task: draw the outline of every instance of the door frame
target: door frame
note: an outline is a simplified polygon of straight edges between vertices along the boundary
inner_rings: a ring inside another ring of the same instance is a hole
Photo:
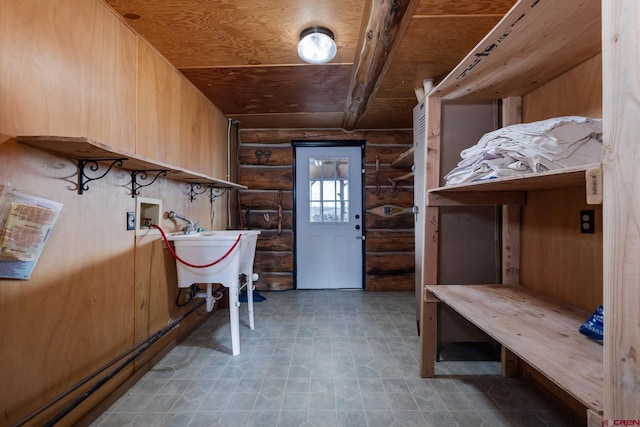
[[[361,242],[362,257],[361,274],[362,281],[360,289],[365,290],[366,276],[365,278],[366,254],[365,248],[366,230],[366,211],[365,190],[366,186],[365,177],[365,164],[364,159],[366,140],[292,140],[291,144],[293,148],[293,216],[292,224],[293,230],[293,289],[297,289],[297,191],[296,176],[297,160],[296,151],[298,147],[318,147],[322,148],[345,147],[360,147],[361,188],[362,206],[362,232],[363,238]]]

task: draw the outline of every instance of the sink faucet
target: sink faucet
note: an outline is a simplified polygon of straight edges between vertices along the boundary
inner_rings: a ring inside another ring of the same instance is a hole
[[[183,229],[183,230],[185,234],[192,234],[196,232],[197,230],[197,226],[200,222],[193,223],[193,221],[186,217],[173,211],[169,211],[168,214],[168,219],[172,219],[176,218],[181,219],[189,224]]]

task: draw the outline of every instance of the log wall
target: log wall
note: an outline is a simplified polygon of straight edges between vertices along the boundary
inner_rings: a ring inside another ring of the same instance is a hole
[[[235,208],[237,226],[246,229],[258,229],[262,231],[257,244],[255,271],[261,275],[255,287],[262,290],[286,290],[295,288],[294,272],[293,187],[294,176],[292,140],[365,140],[365,210],[387,205],[409,208],[413,205],[413,177],[392,184],[389,180],[405,174],[410,170],[392,168],[391,163],[413,144],[411,130],[347,132],[342,131],[293,129],[287,130],[262,130],[248,129],[239,131],[237,181],[250,189],[238,192]],[[365,289],[377,291],[414,290],[414,218],[412,213],[408,212],[385,218],[372,213],[364,213],[366,238],[365,243]]]

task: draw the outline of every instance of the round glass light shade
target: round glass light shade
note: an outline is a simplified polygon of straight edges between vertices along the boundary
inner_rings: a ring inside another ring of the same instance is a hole
[[[298,54],[303,61],[313,64],[320,64],[325,63],[333,59],[338,51],[331,31],[322,27],[311,27],[304,30],[301,34],[298,46]]]

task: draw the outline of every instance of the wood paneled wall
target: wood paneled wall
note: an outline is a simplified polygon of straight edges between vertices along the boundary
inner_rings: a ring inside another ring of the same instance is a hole
[[[365,206],[367,210],[387,204],[410,209],[413,205],[413,179],[409,178],[393,186],[387,179],[403,175],[409,171],[392,168],[390,164],[413,144],[411,130],[357,132],[301,130],[240,130],[238,182],[251,188],[239,193],[236,205],[239,226],[263,231],[258,240],[255,264],[255,271],[261,275],[256,285],[258,289],[271,290],[293,289],[294,285],[293,190],[293,155],[292,140],[365,140]],[[414,290],[414,219],[412,213],[408,212],[392,217],[382,217],[372,213],[365,213],[366,240],[365,245],[365,290]],[[269,159],[255,155],[267,150],[271,152]],[[283,215],[279,220],[280,207]]]
[[[588,117],[602,118],[602,100],[603,96],[602,85],[602,53],[590,59],[548,83],[539,89],[526,95],[523,100],[523,122],[528,122],[566,115],[580,115]]]
[[[90,189],[82,195],[76,194],[76,163],[16,142],[16,135],[86,136],[115,149],[220,178],[226,178],[226,118],[100,0],[2,0],[0,24],[0,184],[11,184],[24,192],[64,203],[62,212],[30,280],[0,280],[0,426],[12,425],[109,361],[181,316],[189,307],[178,308],[175,303],[177,293],[175,263],[156,235],[138,236],[126,229],[126,212],[136,211],[136,201],[129,193],[130,173],[114,168],[105,178],[90,183]],[[214,230],[226,227],[226,200],[219,197],[212,206],[204,195],[190,203],[186,185],[161,178],[152,185],[141,189],[141,196],[162,200],[164,211],[176,210]],[[135,367],[130,365],[66,417],[60,425],[72,425],[138,369],[145,371],[144,362],[205,318],[193,315],[150,349]],[[93,383],[89,382],[27,425],[42,425]],[[160,225],[167,231],[176,231],[180,225],[163,218]]]
[[[521,281],[523,285],[540,292],[592,312],[603,300],[603,284],[602,205],[586,205],[584,188],[568,188],[551,191],[532,191],[527,194],[527,202],[522,211]],[[595,234],[582,234],[580,228],[580,210],[594,210],[595,220]]]
[[[221,142],[226,141],[226,120],[221,113],[202,93],[197,90],[162,57],[142,39],[138,41],[138,72],[143,78],[139,79],[138,92],[138,144],[136,152],[144,157],[154,159],[165,159],[167,163],[209,175],[214,175],[217,170],[226,171],[226,145]],[[214,144],[214,134],[220,144]]]
[[[0,30],[0,56],[2,63],[0,70],[0,89],[2,106],[0,114],[1,131],[15,136],[15,132],[28,132],[34,135],[55,135],[86,136],[119,149],[130,151],[135,140],[136,122],[136,61],[137,36],[99,1],[53,0],[48,2],[3,0]]]
[[[570,188],[552,191],[529,192],[526,204],[522,207],[521,264],[521,284],[592,312],[603,300],[603,250],[602,205],[587,205],[584,190]],[[600,118],[602,114],[602,55],[597,55],[523,98],[523,122],[530,122],[569,114]],[[584,209],[594,209],[596,223],[595,234],[581,234],[580,229],[580,212]]]

